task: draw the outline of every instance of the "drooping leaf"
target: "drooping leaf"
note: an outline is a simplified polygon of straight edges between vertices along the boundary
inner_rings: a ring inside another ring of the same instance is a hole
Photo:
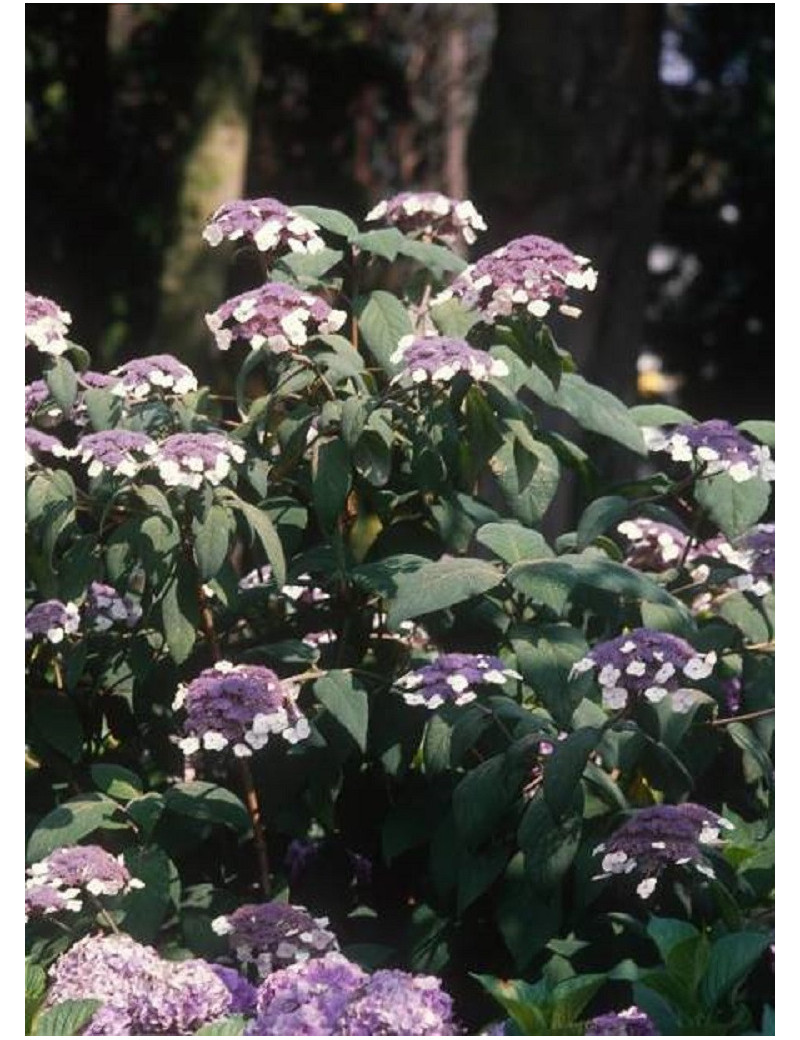
[[[29,838],[26,854],[28,863],[36,862],[45,858],[57,848],[76,844],[89,835],[109,824],[113,826],[115,820],[121,820],[121,810],[116,802],[99,793],[86,793],[62,803],[43,817]]]
[[[202,781],[179,782],[164,793],[165,808],[177,814],[198,820],[225,825],[241,834],[247,833],[250,828],[250,818],[246,808],[239,798],[230,791],[218,785]]]
[[[389,628],[396,628],[402,621],[420,616],[455,605],[491,589],[502,581],[503,575],[492,565],[480,560],[468,558],[452,558],[426,563],[412,574],[397,574],[397,592],[389,602],[388,622]]]
[[[753,477],[743,482],[736,482],[726,473],[721,473],[711,477],[698,480],[695,487],[695,496],[699,505],[705,509],[711,519],[729,539],[735,538],[750,529],[765,513],[769,505],[771,492],[769,484],[758,477]]]
[[[381,290],[377,290],[358,302],[357,309],[359,326],[366,345],[377,362],[386,372],[394,374],[397,366],[388,359],[398,348],[399,339],[413,331],[409,315],[402,303],[391,293]]]
[[[296,212],[317,224],[321,228],[334,234],[348,239],[358,235],[358,228],[349,217],[337,210],[313,205],[301,205],[291,207]]]
[[[369,703],[366,691],[363,687],[351,674],[341,671],[332,671],[314,683],[314,693],[317,698],[353,739],[362,753],[366,750]]]
[[[75,1036],[80,1035],[95,1013],[102,1005],[100,1000],[85,1000],[70,999],[62,1002],[36,1015],[33,1025],[33,1036]]]

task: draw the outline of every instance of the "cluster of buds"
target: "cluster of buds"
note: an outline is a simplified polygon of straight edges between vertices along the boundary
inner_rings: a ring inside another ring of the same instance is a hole
[[[232,241],[243,239],[251,240],[260,252],[267,254],[270,262],[287,253],[313,254],[322,250],[325,244],[317,224],[295,212],[279,201],[271,198],[236,200],[222,205],[209,220],[203,232],[203,239],[214,248],[226,239]]]
[[[398,348],[390,357],[391,364],[404,366],[402,371],[394,377],[393,382],[407,378],[416,383],[449,383],[460,371],[477,381],[485,381],[492,377],[508,376],[508,366],[503,360],[493,358],[489,353],[472,347],[464,340],[450,337],[434,336],[417,337],[409,335],[399,339]]]
[[[197,380],[192,370],[169,354],[159,354],[134,359],[113,370],[108,378],[111,391],[114,395],[134,401],[139,401],[166,391],[179,396],[197,390]]]
[[[168,487],[183,486],[198,490],[205,482],[213,486],[219,485],[230,473],[232,463],[241,464],[246,459],[246,450],[242,445],[219,433],[190,433],[173,433],[158,446],[154,459],[160,478]]]
[[[327,918],[314,918],[305,908],[277,902],[242,905],[231,914],[218,917],[212,923],[212,929],[216,934],[227,937],[228,945],[243,970],[253,966],[260,978],[266,978],[271,972],[295,963],[318,957],[339,949],[335,935],[329,930]]]
[[[65,603],[54,598],[34,605],[25,614],[25,640],[29,641],[39,638],[53,644],[60,644],[66,636],[75,635],[80,628],[80,612],[77,604],[70,602]]]
[[[477,699],[476,686],[491,685],[504,685],[508,679],[521,679],[518,673],[506,667],[500,658],[484,654],[448,653],[439,656],[431,663],[408,673],[398,679],[395,684],[402,692],[404,700],[411,705],[422,705],[433,711],[447,702],[460,706]]]
[[[472,245],[476,240],[476,232],[487,230],[484,218],[480,215],[471,201],[454,199],[437,192],[403,192],[391,198],[380,202],[364,217],[367,222],[382,221],[396,227],[405,234],[433,241],[440,241],[449,247],[458,244]]]
[[[120,623],[128,628],[133,628],[141,618],[142,610],[140,602],[128,593],[121,595],[111,586],[95,581],[89,586],[85,608],[88,621],[96,631],[106,631]]]
[[[755,444],[733,425],[724,420],[710,420],[706,422],[677,424],[668,431],[650,427],[643,428],[643,433],[648,449],[655,453],[666,453],[675,462],[692,464],[704,477],[726,472],[736,483],[746,482],[756,476],[767,482],[775,480],[775,468],[768,446]]]

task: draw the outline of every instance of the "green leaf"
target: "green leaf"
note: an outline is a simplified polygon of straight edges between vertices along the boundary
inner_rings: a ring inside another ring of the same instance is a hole
[[[243,1035],[246,1019],[244,1015],[234,1015],[206,1025],[200,1028],[194,1035],[200,1036],[207,1035]]]
[[[440,277],[447,273],[461,273],[467,266],[466,261],[461,257],[447,248],[437,244],[423,242],[403,236],[402,242],[398,248],[399,254],[412,258],[431,271],[436,277]]]
[[[314,683],[314,693],[317,698],[353,739],[362,753],[366,750],[369,704],[366,690],[348,673],[340,671],[332,671]]]
[[[283,548],[280,537],[266,507],[262,509],[246,502],[227,489],[222,498],[242,514],[249,525],[252,532],[260,543],[272,568],[276,583],[281,585],[286,583],[286,563]]]
[[[76,400],[78,389],[77,375],[70,362],[63,357],[56,357],[52,365],[45,374],[45,380],[52,396],[58,405],[65,414],[70,412]]]
[[[558,884],[573,862],[579,846],[582,827],[581,817],[577,814],[566,817],[559,821],[555,819],[543,797],[536,797],[528,805],[522,817],[518,831],[518,842],[525,856],[525,868],[532,884],[539,890],[549,890]]]
[[[601,737],[601,731],[593,727],[585,727],[572,733],[564,740],[556,743],[554,753],[548,760],[544,771],[543,794],[548,807],[556,820],[564,816],[574,803],[575,793],[579,785],[590,754],[595,748]]]
[[[629,408],[629,416],[641,427],[659,427],[663,425],[669,425],[687,423],[693,423],[697,421],[688,413],[671,405],[661,404],[653,404],[649,405],[637,405]]]
[[[560,469],[557,457],[548,446],[530,435],[522,422],[508,420],[506,424],[514,432],[493,456],[491,464],[493,474],[503,495],[508,511],[523,524],[532,526],[540,523],[552,502],[560,483]],[[530,456],[528,471],[521,471],[519,462],[520,450]]]
[[[772,941],[771,934],[756,932],[740,932],[726,935],[714,942],[709,964],[700,986],[700,996],[707,1007],[714,1008],[723,1000],[730,997],[737,986],[744,981],[764,954]]]
[[[582,515],[578,525],[576,546],[577,550],[581,551],[591,544],[595,538],[604,533],[613,525],[627,515],[630,508],[630,501],[620,496],[604,496],[593,501],[587,508]]]
[[[250,829],[250,818],[246,808],[239,798],[227,789],[214,784],[202,781],[179,782],[164,793],[164,804],[167,809],[177,814],[201,821],[222,824],[241,834],[247,833]]]
[[[516,666],[526,682],[559,723],[566,726],[580,697],[578,686],[571,686],[568,678],[572,666],[588,652],[588,645],[580,632],[571,626],[564,624],[533,626],[516,625],[509,631],[508,636],[516,656]]]
[[[36,1016],[32,1035],[39,1036],[75,1036],[80,1035],[95,1013],[102,1006],[102,1002],[98,1000],[66,1000],[42,1012]]]
[[[737,428],[743,432],[748,434],[758,441],[774,450],[775,444],[775,422],[766,420],[752,420],[739,423]]]
[[[647,934],[654,942],[662,959],[666,963],[673,949],[688,940],[699,938],[700,933],[692,924],[678,919],[651,917],[647,924]]]
[[[124,855],[125,863],[132,877],[140,879],[144,884],[144,888],[132,889],[123,899],[123,916],[120,924],[122,929],[140,942],[150,943],[155,941],[171,904],[179,902],[180,882],[176,867],[163,850],[155,846],[144,847],[138,846],[126,850]]]
[[[201,579],[207,581],[215,577],[227,559],[231,530],[231,518],[227,509],[219,504],[212,504],[201,521],[195,519],[193,524],[194,552]]]
[[[465,338],[467,334],[480,318],[477,312],[467,310],[459,300],[452,299],[433,305],[430,310],[430,315],[437,329],[441,335],[457,338]]]
[[[497,897],[496,920],[504,942],[512,956],[518,970],[524,971],[531,961],[560,930],[562,922],[561,898],[557,890],[550,890],[544,893],[536,890],[526,874],[524,855],[518,852],[509,864]]]
[[[540,532],[527,528],[515,522],[487,523],[476,531],[475,537],[478,542],[488,548],[507,564],[512,565],[523,560],[531,560],[553,557],[553,552]]]
[[[333,531],[344,509],[351,486],[352,477],[349,452],[343,440],[316,441],[312,450],[313,495],[315,507],[321,525],[326,534]]]
[[[97,388],[88,388],[83,391],[82,400],[87,410],[90,422],[93,428],[97,432],[114,428],[118,425],[123,405],[122,399],[105,389]]]
[[[129,802],[126,807],[126,813],[136,824],[140,829],[144,839],[148,841],[164,810],[164,797],[161,793],[150,792]]]
[[[26,854],[28,863],[38,862],[60,847],[79,843],[82,839],[109,824],[113,826],[115,817],[119,819],[121,813],[119,804],[103,795],[96,793],[87,793],[63,803],[45,815],[29,838]]]
[[[50,695],[43,692],[31,700],[28,720],[32,729],[36,731],[44,741],[74,764],[78,763],[83,756],[84,733],[80,718],[72,701],[63,695]]]
[[[398,573],[397,578],[397,592],[389,604],[388,627],[394,630],[403,621],[450,607],[485,592],[499,584],[504,576],[492,565],[484,561],[468,558],[452,558],[426,563],[412,574]]]
[[[325,275],[342,259],[344,254],[338,250],[325,248],[313,253],[290,253],[281,257],[280,266],[288,270],[295,279],[303,285],[314,285]]]
[[[120,765],[99,763],[91,766],[90,771],[92,779],[99,791],[118,801],[125,803],[140,796],[143,790],[141,778],[132,771]]]
[[[460,916],[471,904],[486,892],[503,871],[508,860],[508,851],[502,845],[483,851],[465,853],[460,859],[458,866],[458,880],[457,911]]]
[[[402,250],[406,240],[402,234],[395,228],[386,228],[357,234],[351,237],[351,245],[365,251],[381,257],[391,262],[395,260],[398,254]]]
[[[359,325],[363,338],[370,352],[378,363],[386,372],[393,374],[398,367],[390,361],[390,357],[397,349],[399,340],[404,336],[412,333],[413,329],[408,312],[399,300],[391,293],[382,290],[378,290],[359,300],[356,307]]]
[[[375,487],[384,487],[387,483],[391,474],[392,452],[391,447],[377,431],[367,429],[360,436],[353,452],[353,462],[357,472]]]
[[[757,477],[738,483],[726,473],[721,473],[714,476],[698,480],[695,486],[695,496],[698,504],[706,510],[709,516],[730,540],[749,530],[763,515],[769,506],[771,492],[770,484]]]
[[[358,227],[349,217],[337,210],[313,205],[292,206],[293,211],[316,223],[319,227],[336,235],[349,239],[358,235]]]
[[[553,1007],[553,1011],[550,1023],[554,1032],[563,1027],[575,1025],[585,1007],[598,991],[606,979],[605,975],[597,974],[583,974],[575,977],[565,979],[554,986],[550,996]]]
[[[716,608],[720,616],[741,631],[747,641],[754,643],[759,643],[768,641],[770,637],[770,627],[763,613],[748,597],[741,592],[735,591],[727,591],[724,595],[720,596],[716,603]]]
[[[161,600],[161,611],[164,634],[171,657],[176,664],[182,664],[191,654],[195,644],[197,629],[197,592],[192,575],[187,567],[179,565],[175,577],[168,586]]]
[[[542,982],[535,986],[521,980],[502,980],[492,976],[470,973],[508,1013],[522,1032],[518,1035],[537,1036],[548,1035],[548,1023],[540,1007],[546,1000],[547,994]]]
[[[45,973],[41,966],[26,958],[25,965],[25,1035],[31,1035],[31,1026],[36,1012],[40,1006],[45,996],[47,982]]]

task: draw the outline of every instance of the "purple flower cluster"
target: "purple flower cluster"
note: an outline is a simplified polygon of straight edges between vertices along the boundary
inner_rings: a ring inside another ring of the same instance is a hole
[[[25,415],[26,423],[35,416],[45,404],[49,405],[45,414],[45,418],[56,421],[62,417],[61,409],[52,401],[50,391],[44,380],[36,380],[25,386]]]
[[[57,437],[26,425],[25,432],[25,469],[29,468],[48,456],[55,458],[69,458],[75,456],[75,450],[67,448]]]
[[[240,965],[245,968],[253,964],[261,979],[280,968],[334,951],[339,949],[335,935],[327,928],[328,918],[314,918],[305,908],[277,902],[242,905],[231,914],[216,918],[212,923],[212,928],[217,934],[227,936],[229,945]]]
[[[338,953],[331,953],[272,973],[259,988],[256,1019],[245,1031],[251,1036],[290,1035],[334,1036],[427,1035],[433,1036],[456,1035],[457,1031],[452,1017],[452,1000],[441,990],[438,978],[410,974],[394,970],[381,970],[370,975]]]
[[[115,1036],[190,1035],[203,1025],[232,1012],[233,998],[228,984],[220,978],[212,966],[201,960],[172,962],[161,959],[153,948],[141,945],[126,934],[86,936],[61,955],[49,971],[51,984],[46,1003],[51,1006],[69,999],[96,999],[103,1003],[83,1034]]]
[[[677,528],[671,525],[644,517],[624,521],[617,526],[617,531],[627,540],[625,561],[629,566],[645,571],[662,572],[676,566],[683,556],[689,537]]]
[[[315,335],[338,332],[346,320],[346,312],[333,309],[322,299],[283,283],[267,282],[259,288],[243,293],[225,302],[215,311],[205,317],[220,350],[227,350],[235,340],[243,340],[254,350],[265,348],[276,354],[288,352],[303,346]]]
[[[736,482],[741,483],[757,476],[766,481],[774,481],[775,471],[769,448],[762,445],[756,445],[735,427],[725,420],[710,420],[699,424],[693,423],[678,424],[666,432],[657,428],[644,428],[643,432],[648,449],[653,453],[663,452],[668,454],[673,461],[703,466],[703,475],[708,476],[725,472]]]
[[[421,237],[430,240],[438,240],[449,246],[462,242],[469,246],[476,241],[476,232],[487,230],[484,218],[480,215],[471,201],[453,199],[438,192],[403,192],[391,198],[380,202],[366,215],[365,220],[369,222],[381,220],[396,227],[405,234]]]
[[[219,433],[176,433],[166,438],[158,447],[154,460],[162,481],[168,486],[185,486],[198,490],[205,481],[216,487],[229,475],[232,462],[239,464],[245,460],[246,452],[243,446]]]
[[[644,628],[640,628],[609,641],[597,645],[583,658],[574,664],[570,674],[571,678],[589,670],[598,669],[597,679],[602,689],[602,706],[609,710],[620,710],[626,707],[630,699],[644,699],[655,704],[670,695],[675,711],[688,712],[695,700],[694,689],[683,687],[686,682],[693,682],[707,678],[712,672],[717,659],[715,651],[704,654],[698,653],[687,641],[670,634]]]
[[[678,806],[658,805],[636,811],[607,841],[594,848],[594,855],[603,854],[601,865],[603,872],[594,879],[601,879],[616,875],[631,875],[640,880],[635,890],[642,899],[647,899],[655,890],[660,874],[671,865],[690,865],[704,876],[714,878],[714,871],[705,856],[705,849],[721,845],[720,832],[723,828],[732,829],[733,824],[705,807],[692,803],[686,803]]]
[[[389,357],[392,364],[403,364],[403,371],[394,377],[394,381],[407,377],[413,382],[449,383],[458,372],[464,372],[477,381],[485,381],[494,376],[500,377],[508,374],[508,367],[504,361],[494,358],[486,352],[472,347],[463,339],[435,336],[416,337],[410,334],[400,339],[397,350]]]
[[[30,641],[37,637],[45,639],[53,644],[61,643],[67,635],[74,635],[80,627],[80,615],[78,606],[74,603],[51,599],[34,605],[27,611],[25,619],[25,640]]]
[[[82,900],[78,898],[81,891],[77,888],[62,888],[42,882],[36,878],[32,878],[26,881],[25,896],[25,922],[32,918],[42,917],[65,911],[78,912],[82,909]]]
[[[145,883],[131,876],[121,856],[115,857],[98,845],[67,846],[56,850],[43,860],[34,864],[27,870],[28,884],[31,888],[40,885],[59,890],[75,891],[84,890],[94,896],[116,896],[132,889],[143,888]]]
[[[726,583],[728,588],[749,592],[762,598],[773,589],[775,576],[775,530],[773,524],[759,524],[730,543],[721,535],[698,546],[692,553],[693,560],[704,557],[720,559],[740,569],[743,573],[729,578]],[[693,573],[695,580],[708,580],[708,566],[700,563]]]
[[[315,606],[330,600],[330,594],[326,592],[320,587],[313,585],[313,579],[309,573],[301,573],[292,582],[275,589],[278,594],[288,600],[287,613],[293,613],[297,607]],[[248,591],[268,588],[275,585],[271,567],[265,565],[251,571],[239,581],[238,586],[241,591]]]
[[[89,586],[85,608],[87,617],[96,631],[105,631],[120,623],[131,629],[137,624],[142,615],[142,608],[138,601],[129,594],[121,595],[111,586],[95,581]]]
[[[134,359],[113,370],[108,378],[114,395],[135,400],[143,400],[152,394],[167,391],[177,395],[184,395],[197,389],[197,380],[193,372],[170,354],[159,354]]]
[[[532,315],[541,319],[550,312],[551,301],[557,303],[560,313],[573,317],[579,316],[581,311],[565,302],[569,288],[595,290],[597,276],[588,259],[575,255],[565,246],[542,236],[528,235],[514,240],[480,259],[455,279],[453,283],[437,297],[438,303],[455,297],[468,308],[480,311],[484,322],[490,324],[516,313]]]
[[[229,992],[231,1001],[228,1013],[234,1015],[242,1014],[250,1017],[255,1013],[257,992],[256,987],[234,969],[220,964],[208,964],[209,967],[217,978],[225,985]]]
[[[520,679],[519,674],[505,667],[504,663],[500,658],[484,654],[449,653],[441,655],[432,663],[410,672],[398,679],[395,685],[403,691],[403,699],[410,705],[422,705],[432,710],[446,703],[462,705],[475,700],[477,695],[473,687],[486,684],[503,685],[509,678]]]
[[[48,298],[34,295],[26,291],[25,296],[25,340],[26,348],[31,346],[40,352],[56,356],[63,354],[68,348],[66,336],[72,317],[56,303]]]
[[[112,429],[86,435],[79,440],[77,450],[83,463],[88,463],[88,476],[95,477],[105,472],[133,478],[146,465],[150,463],[158,448],[157,443],[144,433],[120,429]]]
[[[206,750],[221,751],[231,745],[236,757],[246,757],[264,747],[273,734],[279,734],[289,743],[293,744],[309,736],[309,723],[296,706],[296,690],[291,683],[280,680],[270,669],[256,665],[234,665],[226,661],[219,661],[211,668],[205,670],[187,686],[180,686],[172,708],[186,711],[183,727],[184,736],[177,742],[186,755],[194,754],[201,746]]]
[[[243,238],[251,240],[261,252],[267,253],[271,261],[289,252],[314,254],[323,249],[325,244],[319,233],[319,225],[295,212],[282,203],[272,198],[236,200],[222,205],[209,220],[203,232],[203,237],[210,246],[215,247],[225,239],[233,241]]]
[[[631,1006],[624,1011],[608,1013],[596,1017],[587,1023],[584,1035],[589,1036],[656,1036],[661,1035],[648,1015],[635,1006]]]

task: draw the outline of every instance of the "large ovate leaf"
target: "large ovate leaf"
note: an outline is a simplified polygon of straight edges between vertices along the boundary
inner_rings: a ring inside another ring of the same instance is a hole
[[[422,616],[457,604],[492,589],[502,581],[503,575],[492,565],[484,561],[468,558],[443,559],[425,564],[411,574],[401,573],[396,576],[397,591],[389,603],[388,626],[395,629],[402,621]]]
[[[334,209],[312,205],[299,205],[291,208],[296,212],[317,224],[321,228],[334,234],[348,239],[358,235],[358,229],[355,223],[346,215]]]
[[[513,522],[484,524],[476,533],[475,537],[478,542],[486,547],[507,564],[512,565],[521,561],[553,557],[553,552],[540,532]]]
[[[402,303],[391,293],[381,290],[377,290],[368,297],[362,299],[357,306],[359,328],[369,350],[375,359],[386,372],[395,373],[397,366],[389,360],[398,347],[399,340],[413,331],[409,315]]]
[[[698,480],[694,490],[698,504],[704,508],[710,518],[728,538],[732,539],[744,533],[756,523],[765,513],[769,505],[771,493],[770,484],[757,477],[751,477],[748,481],[736,482],[726,473],[721,473],[711,477]]]
[[[574,801],[575,794],[590,755],[599,741],[602,731],[593,727],[586,727],[577,730],[562,741],[558,742],[552,755],[548,760],[545,768],[543,789],[544,799],[554,818],[558,820],[569,810]]]
[[[39,1013],[34,1019],[32,1036],[75,1036],[80,1035],[95,1013],[102,1005],[101,1001],[86,999],[82,1000],[70,999],[62,1002]]]
[[[229,790],[218,785],[202,781],[190,781],[176,784],[165,792],[164,801],[166,809],[180,815],[207,822],[222,824],[242,834],[246,833],[250,828],[250,819],[246,808],[239,798]]]
[[[735,988],[743,981],[754,968],[773,940],[769,933],[751,931],[726,935],[714,942],[708,966],[700,985],[700,996],[709,1007],[714,1007],[731,996]]]
[[[114,825],[114,821],[121,821],[121,810],[116,802],[99,793],[87,793],[62,803],[43,817],[29,838],[26,855],[28,863],[36,862],[45,858],[58,847],[77,844],[84,838],[107,825]]]
[[[369,705],[367,693],[363,687],[351,674],[341,671],[332,671],[314,684],[314,694],[333,717],[353,739],[361,751],[365,752],[368,726],[368,711]]]

